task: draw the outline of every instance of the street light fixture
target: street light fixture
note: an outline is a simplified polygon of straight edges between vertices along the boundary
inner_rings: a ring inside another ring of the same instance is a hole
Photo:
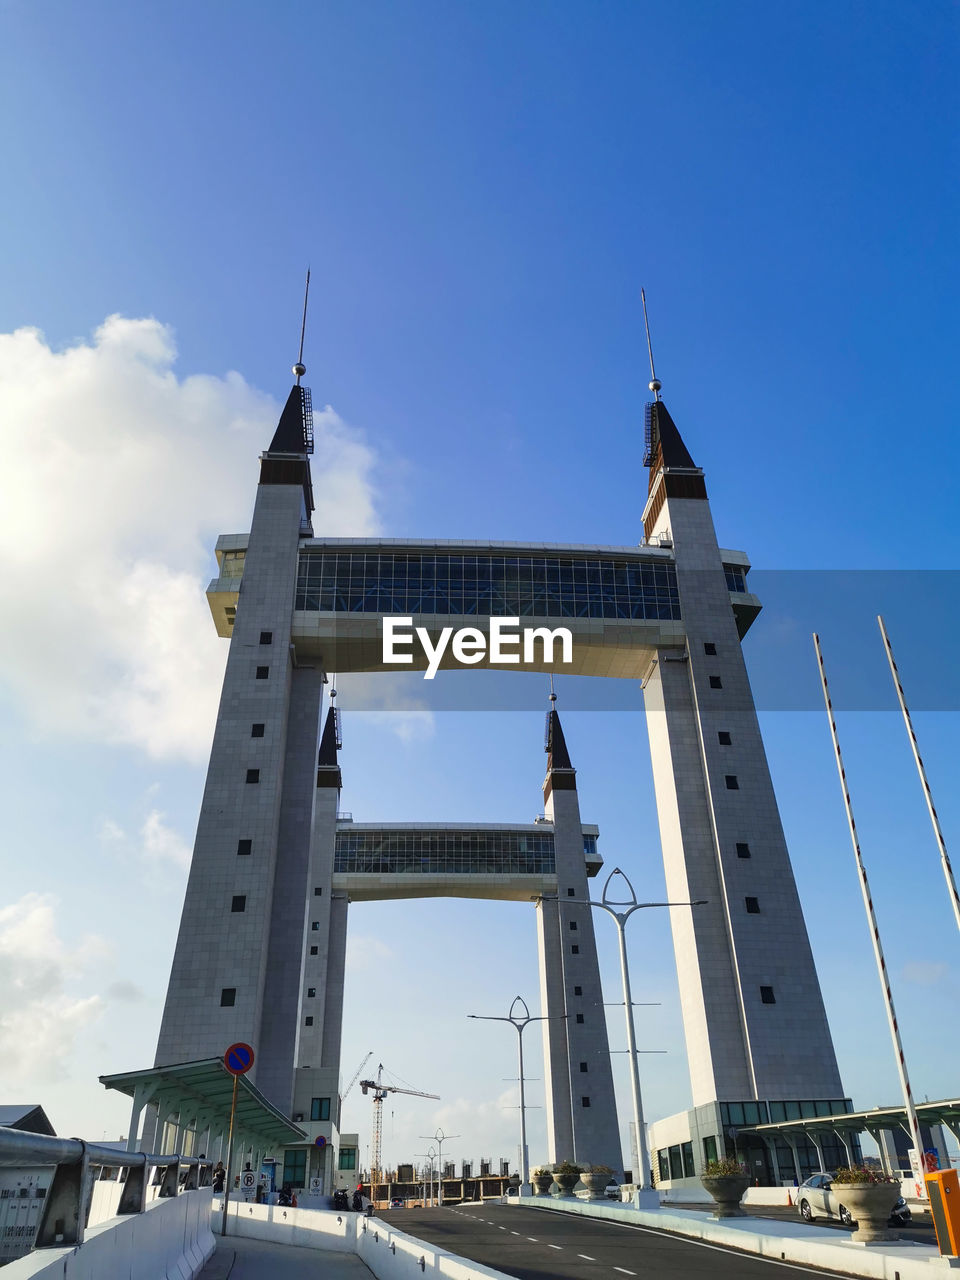
[[[517,1031],[518,1037],[520,1098],[521,1146],[521,1184],[517,1191],[519,1195],[532,1195],[532,1189],[529,1179],[529,1160],[526,1137],[524,1064],[523,1059],[523,1031],[532,1022],[549,1020],[547,1016],[531,1016],[524,1000],[518,994],[510,1006],[509,1016],[467,1015],[471,1019],[500,1021],[510,1023]],[[516,1012],[519,1004],[522,1013]]]
[[[443,1157],[442,1149],[444,1141],[455,1140],[462,1135],[448,1135],[439,1127],[434,1135],[419,1135],[423,1140],[436,1142],[438,1151],[438,1167],[439,1171],[438,1180],[438,1188],[437,1207],[442,1207],[442,1191]]]
[[[635,1192],[634,1203],[637,1208],[660,1208],[659,1196],[652,1184],[650,1163],[643,1118],[632,997],[626,948],[625,925],[636,910],[653,907],[698,906],[706,904],[707,900],[698,900],[690,902],[638,902],[635,891],[628,877],[618,868],[614,868],[604,884],[600,901],[588,901],[582,904],[605,910],[616,922],[618,930],[622,983],[623,987],[634,1118],[640,1167],[640,1188]],[[611,882],[616,876],[620,876],[630,892],[630,898],[622,900],[611,899],[608,895]]]

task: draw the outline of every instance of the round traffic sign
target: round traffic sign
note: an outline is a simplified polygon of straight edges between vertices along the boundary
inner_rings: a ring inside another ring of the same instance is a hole
[[[315,1140],[315,1145],[321,1148],[325,1146],[327,1142],[326,1136],[320,1135]]]
[[[251,1046],[243,1042],[237,1042],[229,1047],[224,1055],[224,1064],[229,1072],[238,1077],[248,1072],[252,1066],[255,1058],[254,1051]]]
[[[256,1180],[256,1176],[254,1172],[250,1171],[244,1171],[241,1176],[241,1186],[247,1190],[251,1189],[255,1186]]]

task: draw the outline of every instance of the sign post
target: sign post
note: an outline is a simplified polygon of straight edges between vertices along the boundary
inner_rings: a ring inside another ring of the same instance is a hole
[[[253,1064],[255,1057],[254,1050],[247,1043],[239,1042],[230,1046],[224,1055],[224,1065],[233,1077],[233,1086],[229,1126],[222,1224],[221,1235],[225,1236],[227,1232],[228,1210],[229,1196],[232,1183],[232,1163],[234,1128],[239,1077],[249,1071]]]

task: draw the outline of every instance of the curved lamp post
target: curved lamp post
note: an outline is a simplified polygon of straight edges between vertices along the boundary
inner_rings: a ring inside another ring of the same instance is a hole
[[[652,1184],[650,1164],[643,1117],[632,998],[625,937],[625,925],[636,910],[653,907],[696,906],[705,905],[706,899],[689,902],[638,902],[631,881],[619,868],[614,868],[604,884],[600,902],[590,900],[587,905],[605,910],[616,922],[618,930],[622,983],[623,987],[634,1118],[640,1167],[640,1187],[635,1193],[634,1202],[637,1208],[660,1208],[659,1196]],[[621,901],[608,897],[613,877],[621,877],[631,896]]]
[[[547,1016],[531,1016],[524,1000],[518,995],[513,999],[508,1016],[468,1015],[471,1019],[482,1020],[492,1020],[510,1023],[516,1030],[518,1037],[520,1099],[520,1116],[521,1184],[518,1190],[519,1195],[529,1195],[533,1193],[529,1178],[529,1161],[526,1137],[524,1064],[523,1059],[523,1032],[530,1023],[549,1020]]]
[[[439,1170],[438,1179],[438,1188],[437,1207],[442,1207],[442,1193],[443,1159],[442,1147],[444,1142],[453,1139],[459,1138],[461,1135],[446,1135],[439,1126],[434,1135],[419,1135],[422,1139],[437,1143],[437,1165]]]

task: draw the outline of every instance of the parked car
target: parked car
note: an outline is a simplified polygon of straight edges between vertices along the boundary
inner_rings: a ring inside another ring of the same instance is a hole
[[[400,1209],[404,1207],[404,1201],[399,1197],[396,1196],[391,1199],[389,1208],[394,1209]]]
[[[833,1188],[832,1174],[818,1173],[805,1180],[798,1188],[796,1194],[797,1209],[803,1219],[809,1223],[817,1217],[838,1219],[846,1225],[853,1225],[854,1219],[842,1202],[842,1187]],[[904,1199],[899,1197],[889,1219],[889,1226],[903,1226],[911,1221],[911,1212]]]

